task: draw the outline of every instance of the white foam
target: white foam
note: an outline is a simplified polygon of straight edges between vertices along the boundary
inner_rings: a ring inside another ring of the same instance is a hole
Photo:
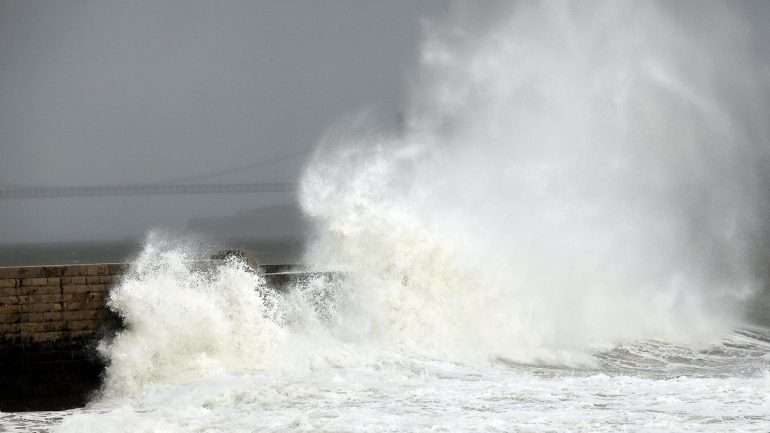
[[[266,291],[264,281],[259,275],[248,271],[240,262],[231,261],[214,269],[191,270],[190,258],[181,251],[158,249],[157,245],[149,245],[141,257],[133,264],[131,272],[111,294],[108,305],[124,318],[126,331],[119,333],[113,341],[104,343],[101,349],[109,359],[106,387],[108,392],[130,393],[138,390],[147,383],[195,378],[204,372],[234,369],[263,369],[269,358],[264,354],[272,352],[282,339],[281,329],[267,317],[270,313],[265,305]]]
[[[501,368],[471,368],[445,362],[401,359],[376,365],[339,369],[323,369],[301,376],[256,373],[214,376],[202,381],[168,386],[151,385],[143,398],[77,413],[66,418],[56,432],[175,432],[208,431],[226,432],[383,431],[412,432],[435,431],[468,432],[472,431],[677,432],[764,432],[770,420],[770,381],[766,378],[698,378],[684,377],[656,380],[641,377],[592,375],[539,375]]]

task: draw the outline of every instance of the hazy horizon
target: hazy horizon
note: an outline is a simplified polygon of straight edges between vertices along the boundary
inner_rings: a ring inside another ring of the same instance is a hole
[[[0,9],[0,186],[88,186],[157,183],[196,177],[202,183],[295,182],[322,133],[342,117],[364,111],[373,112],[385,124],[397,124],[403,90],[416,60],[423,19],[439,15],[447,8],[447,1],[366,3],[343,1],[325,3],[301,2],[193,2],[45,1],[29,2],[1,0]],[[187,230],[192,219],[226,220],[244,211],[281,206],[287,211],[275,221],[298,218],[293,193],[238,194],[0,200],[0,244],[142,239],[149,229]],[[271,235],[256,225],[242,236],[258,238]]]

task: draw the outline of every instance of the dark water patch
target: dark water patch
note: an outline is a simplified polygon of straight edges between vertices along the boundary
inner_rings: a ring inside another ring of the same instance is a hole
[[[132,256],[137,254],[141,247],[140,243],[132,241],[107,241],[103,242],[83,242],[47,243],[0,244],[0,266],[31,266],[69,264],[107,263],[122,262]]]
[[[5,412],[38,411],[52,411],[83,407],[100,388],[102,375],[106,364],[96,353],[96,339],[73,339],[42,344],[6,345],[0,349],[0,411]]]
[[[131,240],[120,240],[116,241],[86,242],[32,243],[8,244],[0,244],[0,266],[28,266],[126,262],[137,256],[143,246],[142,242]],[[256,262],[269,264],[278,263],[297,263],[302,256],[303,243],[295,239],[273,239],[269,240],[241,239],[226,239],[224,240],[208,240],[199,244],[201,256],[210,255],[220,250],[236,249],[242,251]]]

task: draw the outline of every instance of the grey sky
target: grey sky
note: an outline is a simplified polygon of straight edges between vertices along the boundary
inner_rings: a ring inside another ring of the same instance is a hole
[[[94,185],[157,182],[213,172],[312,149],[322,132],[342,116],[362,110],[374,110],[386,121],[395,122],[408,77],[415,65],[423,18],[443,16],[450,0],[209,1],[101,0],[0,0],[0,185]],[[188,222],[254,214],[250,210],[268,206],[285,206],[293,200],[290,194],[126,197],[0,201],[0,243],[140,238],[150,227],[184,228]],[[300,173],[304,158],[295,157],[207,181],[216,182],[294,181]],[[753,26],[758,56],[768,65],[770,8],[766,0],[743,1]],[[243,236],[262,237],[271,235],[256,226]]]
[[[324,129],[341,116],[363,109],[374,109],[384,118],[396,119],[405,79],[417,56],[421,18],[439,15],[447,8],[446,1],[206,1],[48,1],[0,0],[0,185],[92,185],[154,182],[206,173],[312,148]],[[0,202],[0,243],[111,239],[139,237],[152,226],[183,227],[189,218],[228,216],[242,210],[290,202],[286,194],[256,195],[56,199]],[[304,159],[293,158],[242,173],[211,179],[215,182],[292,181],[298,176]]]

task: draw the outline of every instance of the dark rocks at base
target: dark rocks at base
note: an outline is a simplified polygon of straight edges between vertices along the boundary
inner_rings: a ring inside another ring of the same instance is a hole
[[[0,368],[4,372],[0,377],[0,411],[6,412],[52,410],[60,410],[84,406],[99,388],[105,365],[92,351],[90,342],[70,342],[65,346],[49,343],[43,346],[5,349],[0,352]]]

